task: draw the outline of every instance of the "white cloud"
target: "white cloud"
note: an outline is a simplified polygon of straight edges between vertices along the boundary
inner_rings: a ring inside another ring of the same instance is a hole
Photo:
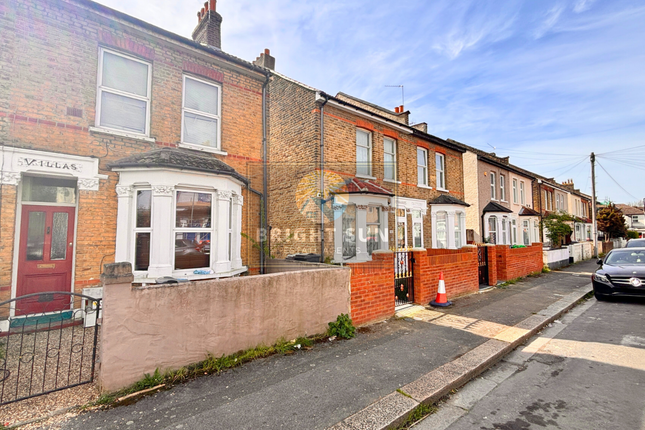
[[[589,9],[595,1],[596,0],[577,0],[573,8],[574,12],[579,13],[583,12]]]
[[[553,28],[561,17],[562,13],[565,9],[564,5],[559,4],[554,6],[546,12],[546,17],[539,26],[534,32],[534,37],[537,39],[541,38]]]

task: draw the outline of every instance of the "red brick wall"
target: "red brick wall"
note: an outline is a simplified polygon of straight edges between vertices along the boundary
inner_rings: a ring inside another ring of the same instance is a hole
[[[477,254],[477,248],[463,248],[459,250],[445,250],[429,249],[425,251],[413,251],[415,262],[413,266],[414,272],[414,289],[415,302],[425,305],[436,298],[440,273],[444,272],[447,300],[457,297],[477,292],[479,288]]]
[[[0,26],[4,43],[0,57],[0,145],[100,158],[99,173],[109,175],[108,180],[101,180],[99,191],[81,191],[79,195],[75,277],[76,289],[99,283],[100,265],[114,260],[117,197],[114,189],[119,177],[107,168],[108,164],[124,157],[165,146],[177,146],[181,136],[182,74],[189,73],[220,82],[222,89],[222,149],[229,154],[216,156],[250,180],[250,188],[262,190],[262,127],[261,92],[265,76],[234,64],[223,58],[171,40],[148,29],[137,28],[135,24],[106,16],[84,3],[20,0],[0,4]],[[146,58],[152,66],[150,135],[157,143],[89,131],[95,121],[98,55],[100,45],[134,56]],[[0,214],[0,292],[10,284],[16,211],[15,186],[3,184]],[[257,240],[260,223],[260,200],[257,195],[244,191],[243,230]],[[259,251],[242,239],[242,259],[251,269],[259,267]],[[68,115],[67,107],[82,110],[82,117]]]
[[[390,252],[374,252],[371,262],[348,264],[352,271],[350,284],[351,294],[351,315],[354,325],[362,325],[380,320],[386,319],[394,315],[395,304],[394,287],[394,254]]]
[[[532,273],[541,271],[543,266],[543,261],[542,244],[538,243],[524,248],[512,248],[508,245],[497,245],[495,249],[497,268],[497,280],[501,281],[505,281],[516,278],[526,276]]]
[[[488,276],[489,280],[488,285],[493,286],[497,284],[498,278],[498,274],[497,270],[498,264],[496,249],[495,245],[486,245],[488,250],[488,255],[487,253],[488,261]]]

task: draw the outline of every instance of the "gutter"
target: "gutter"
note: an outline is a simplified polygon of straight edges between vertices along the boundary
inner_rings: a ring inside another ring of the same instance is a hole
[[[267,134],[267,87],[270,81],[271,74],[267,73],[265,82],[263,83],[262,90],[262,130],[263,170],[263,188],[262,203],[263,217],[261,217],[261,228],[262,234],[261,239],[260,266],[260,274],[266,274],[266,259],[265,250],[268,250],[270,255],[270,248],[267,244],[268,240],[268,172],[267,155],[268,151]]]
[[[316,94],[316,101],[320,101],[324,99],[320,107],[320,192],[320,207],[321,213],[320,224],[321,242],[320,262],[324,264],[325,256],[325,232],[324,205],[326,202],[324,193],[325,189],[324,184],[324,113],[324,107],[329,101],[329,96],[324,93],[320,92]]]

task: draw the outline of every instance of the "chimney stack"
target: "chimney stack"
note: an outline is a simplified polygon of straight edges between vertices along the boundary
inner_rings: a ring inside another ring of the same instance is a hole
[[[204,3],[204,7],[197,13],[198,17],[198,24],[193,32],[192,37],[194,41],[210,46],[221,49],[221,27],[222,17],[216,11],[216,0],[210,0]]]
[[[275,70],[275,58],[270,55],[270,51],[267,47],[261,55],[252,63],[260,67],[264,67],[271,70]]]

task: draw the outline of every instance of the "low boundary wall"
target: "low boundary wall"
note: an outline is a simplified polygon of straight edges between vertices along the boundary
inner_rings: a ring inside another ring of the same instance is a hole
[[[453,298],[477,292],[479,288],[477,253],[477,246],[468,245],[463,248],[456,250],[432,249],[413,251],[414,261],[414,272],[415,302],[426,305],[436,298],[440,273],[444,274],[446,293],[449,300]]]
[[[508,245],[496,245],[497,263],[497,281],[505,281],[529,275],[530,273],[541,272],[543,265],[543,252],[541,243],[535,243],[530,246],[522,248],[512,248]]]
[[[350,312],[350,269],[337,267],[294,272],[141,287],[132,287],[131,265],[127,262],[106,265],[102,279],[104,287],[99,380],[103,390],[112,391],[125,387],[157,369],[174,369],[203,360],[209,353],[218,356],[262,345],[271,345],[281,338],[288,339],[325,332],[328,322],[336,320],[338,314]]]
[[[346,264],[351,268],[351,314],[352,322],[357,326],[389,318],[395,314],[394,278],[394,253],[390,251],[374,251],[370,262]]]

